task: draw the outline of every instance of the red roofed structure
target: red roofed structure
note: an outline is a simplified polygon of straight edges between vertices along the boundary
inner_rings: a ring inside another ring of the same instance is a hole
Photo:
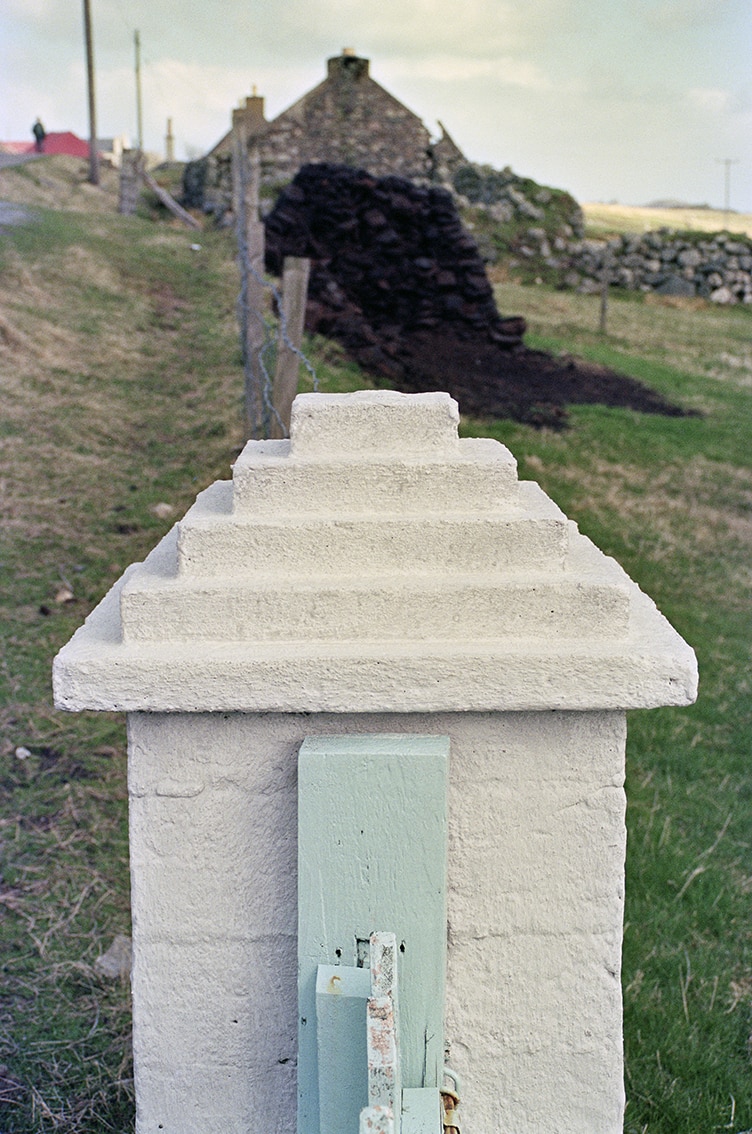
[[[89,160],[89,143],[70,131],[50,132],[46,134],[41,155],[64,155]],[[98,138],[97,143],[100,157],[119,168],[123,151],[131,146],[126,134],[114,137]],[[35,143],[32,139],[31,141],[0,141],[0,155],[15,155],[24,159],[38,154]]]
[[[44,140],[42,153],[50,155],[65,155],[83,158],[89,158],[89,144],[70,131],[47,133]],[[35,152],[36,147],[34,141],[28,142],[0,142],[0,152],[15,154],[25,154]]]
[[[46,135],[43,146],[43,152],[47,154],[62,154],[75,157],[89,158],[89,143],[68,130],[67,132],[53,132]]]
[[[22,142],[2,142],[0,145],[0,153],[16,155],[21,155],[34,151],[34,143]]]

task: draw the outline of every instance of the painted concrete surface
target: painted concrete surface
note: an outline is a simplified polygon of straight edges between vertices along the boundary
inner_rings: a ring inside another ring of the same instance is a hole
[[[475,1133],[617,1134],[623,1110],[620,973],[625,841],[623,777],[626,708],[689,704],[696,694],[695,655],[615,562],[602,555],[534,485],[518,484],[514,457],[495,441],[459,440],[457,407],[448,396],[364,392],[357,395],[307,395],[294,402],[290,442],[251,442],[235,465],[232,484],[214,485],[144,562],[131,568],[55,660],[54,684],[59,707],[128,710],[133,938],[134,1045],[139,1133],[211,1134],[261,1125],[270,1134],[288,1134],[295,1127],[297,1031],[297,911],[310,895],[298,893],[296,784],[298,751],[306,736],[416,733],[450,738],[446,1038],[463,1083],[462,1122]]]
[[[314,1122],[331,1134],[352,1134],[358,1128],[360,1113],[368,1104],[367,1001],[371,994],[370,969],[338,964],[317,966],[315,991],[315,1007],[305,1016],[300,1011],[299,1026],[303,1030],[310,1025],[315,1032],[314,1052],[318,1057],[317,1064],[309,1060],[308,1075],[300,1065],[305,1057],[298,1042],[298,1092],[300,1109],[302,1095],[315,1116],[308,1119],[308,1128],[315,1129]]]
[[[623,713],[554,713],[348,714],[130,714],[129,727],[134,963],[134,1038],[140,1134],[162,1125],[167,1134],[209,1133],[250,1127],[250,1116],[262,1114],[268,1134],[287,1134],[295,1128],[297,1032],[297,758],[304,737],[389,732],[450,737],[446,1035],[451,1065],[462,1075],[462,1125],[478,1134],[555,1129],[562,1134],[614,1134],[621,1130],[622,1086],[620,963],[625,838],[623,776],[625,730]],[[197,1061],[206,1069],[197,1081]]]
[[[497,441],[458,438],[456,404],[445,394],[405,395],[385,391],[343,395],[302,395],[293,404],[290,441],[249,443],[236,464],[232,482],[213,485],[143,563],[131,568],[55,661],[56,702],[67,709],[100,708],[133,710],[436,711],[451,709],[627,708],[689,703],[696,694],[696,665],[693,653],[615,562],[600,553],[536,486],[517,482],[515,458]]]

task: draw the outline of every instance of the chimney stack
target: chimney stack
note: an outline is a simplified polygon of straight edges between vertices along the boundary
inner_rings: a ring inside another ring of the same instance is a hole
[[[174,136],[172,130],[172,118],[167,118],[167,130],[165,140],[165,158],[168,163],[175,162],[174,141]]]

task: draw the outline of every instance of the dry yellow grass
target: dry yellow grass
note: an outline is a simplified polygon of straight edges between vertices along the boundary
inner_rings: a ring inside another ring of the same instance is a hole
[[[640,233],[665,227],[681,231],[719,232],[723,230],[752,237],[752,214],[725,213],[721,210],[689,208],[657,208],[630,206],[618,204],[586,203],[581,206],[585,215],[587,229],[602,231],[608,230],[620,233]]]
[[[587,489],[580,491],[579,503],[581,508],[602,518],[616,515],[652,541],[652,557],[659,560],[674,558],[687,543],[691,543],[693,556],[710,562],[720,546],[729,554],[733,549],[738,563],[747,565],[752,559],[752,471],[723,462],[710,461],[699,455],[687,461],[666,466],[658,470],[595,459],[589,469]],[[738,578],[738,593],[731,599],[742,609],[749,602],[752,577],[746,567]],[[563,465],[556,472],[561,479],[580,483],[581,470]]]
[[[62,209],[79,212],[113,212],[117,210],[119,173],[103,163],[100,173],[101,181],[99,188],[88,183],[89,168],[88,162],[81,159],[63,155],[51,155],[28,163],[0,170],[0,199],[18,204]]]

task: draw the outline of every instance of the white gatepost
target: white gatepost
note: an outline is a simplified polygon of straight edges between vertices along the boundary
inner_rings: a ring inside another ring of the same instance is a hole
[[[138,1134],[226,1134],[228,1130],[288,1134],[295,1129],[298,1040],[297,911],[316,883],[297,876],[297,763],[301,743],[322,744],[324,737],[441,737],[449,739],[445,1043],[461,1084],[460,1120],[469,1133],[620,1134],[623,1097],[620,973],[625,849],[624,797],[625,709],[690,704],[697,692],[694,654],[615,562],[599,552],[533,483],[518,482],[513,455],[492,439],[458,439],[458,408],[448,395],[363,392],[350,395],[303,395],[293,405],[290,441],[249,442],[234,467],[233,480],[211,486],[146,560],[129,569],[55,661],[55,698],[62,709],[126,710],[128,716],[133,948],[134,1053]],[[388,1130],[389,1113],[365,1109],[360,1129]],[[399,926],[376,923],[371,929],[400,934]]]

